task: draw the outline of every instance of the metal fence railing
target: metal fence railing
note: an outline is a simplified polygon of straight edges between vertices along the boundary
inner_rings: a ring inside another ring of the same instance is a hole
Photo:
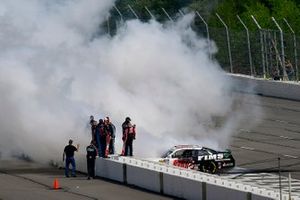
[[[298,53],[300,46],[300,38],[296,36],[294,31],[286,19],[283,19],[286,25],[284,30],[278,25],[277,21],[273,18],[274,26],[279,28],[275,30],[265,29],[259,25],[258,21],[252,16],[251,16],[257,26],[257,30],[250,32],[246,25],[238,15],[237,19],[243,26],[245,30],[236,30],[230,29],[218,14],[215,14],[224,28],[209,27],[208,23],[204,19],[199,12],[195,12],[195,18],[192,27],[199,35],[215,42],[218,48],[218,53],[211,55],[211,59],[216,59],[224,70],[231,73],[238,73],[268,79],[280,80],[299,81],[299,77],[298,62],[299,58]],[[145,6],[145,13],[138,13],[128,4],[128,9],[124,11],[120,11],[116,6],[112,11],[110,16],[104,25],[108,33],[113,35],[124,20],[133,19],[138,19],[145,21],[154,18],[161,22],[170,21],[174,21],[179,16],[185,14],[180,10],[177,16],[170,16],[167,11],[163,8],[155,13],[151,11]]]

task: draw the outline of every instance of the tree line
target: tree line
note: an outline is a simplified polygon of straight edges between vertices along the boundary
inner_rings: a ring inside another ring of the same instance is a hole
[[[167,20],[166,16],[162,9],[163,7],[172,18],[176,18],[180,9],[185,12],[198,11],[205,19],[211,27],[221,27],[223,26],[214,13],[218,13],[228,26],[231,29],[243,30],[243,27],[237,18],[237,14],[243,20],[250,30],[258,29],[250,16],[253,15],[264,29],[277,29],[274,23],[271,19],[273,16],[283,28],[283,29],[287,31],[289,30],[283,20],[285,18],[298,35],[300,32],[300,0],[117,0],[116,5],[117,7],[125,17],[130,18],[134,17],[128,7],[129,4],[134,10],[141,20],[148,20],[150,17],[145,8],[146,7],[154,14],[156,19],[159,21]]]
[[[290,60],[296,71],[295,72],[300,75],[299,70],[296,70],[298,60],[300,60],[299,54],[295,53],[300,51],[300,37],[297,36],[300,34],[300,0],[116,0],[116,9],[111,9],[111,16],[109,21],[105,26],[109,25],[107,30],[113,36],[117,28],[120,17],[124,20],[133,19],[138,17],[140,21],[147,21],[151,19],[152,14],[157,21],[163,22],[180,17],[182,13],[188,13],[198,11],[208,24],[210,39],[218,46],[218,51],[213,55],[213,59],[216,59],[224,70],[229,72],[246,74],[270,78],[274,69],[278,69],[282,71],[282,64],[280,64],[283,55]],[[198,34],[208,38],[208,31],[204,23],[199,17],[195,16],[194,22],[190,25]],[[283,54],[281,41],[279,32],[277,27],[272,19],[273,16],[284,31],[284,54]],[[249,29],[249,38],[251,45],[250,53],[244,28],[236,16],[239,16]],[[230,37],[226,34],[224,26],[216,15],[217,12],[229,29]],[[286,20],[296,33],[296,41],[287,24],[284,20]],[[260,31],[251,16],[252,14],[264,31]],[[250,62],[250,54],[252,57],[252,70]],[[229,42],[231,47],[229,50]],[[296,75],[293,79],[295,81]]]

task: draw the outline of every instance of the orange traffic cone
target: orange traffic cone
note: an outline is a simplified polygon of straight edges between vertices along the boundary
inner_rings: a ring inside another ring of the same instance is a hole
[[[53,184],[53,188],[54,190],[59,189],[60,189],[59,184],[59,182],[57,178],[55,178]]]

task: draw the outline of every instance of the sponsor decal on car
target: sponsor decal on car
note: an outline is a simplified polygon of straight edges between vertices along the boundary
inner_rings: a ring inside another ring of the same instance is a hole
[[[198,156],[198,160],[219,160],[223,159],[224,155],[221,153],[217,153],[219,154],[208,155]]]

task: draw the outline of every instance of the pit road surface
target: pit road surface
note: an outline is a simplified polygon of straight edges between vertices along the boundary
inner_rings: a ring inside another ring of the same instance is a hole
[[[79,174],[74,178],[67,178],[63,177],[64,171],[56,168],[47,167],[32,163],[29,163],[25,161],[17,160],[0,160],[0,200],[41,200],[39,199],[48,200],[56,200],[61,199],[66,200],[70,199],[75,200],[109,200],[114,199],[131,200],[135,199],[156,200],[164,200],[175,199],[173,198],[165,197],[160,195],[115,183],[101,179],[87,180],[85,175]],[[63,189],[53,190],[53,183],[55,178],[58,178],[59,186]]]

